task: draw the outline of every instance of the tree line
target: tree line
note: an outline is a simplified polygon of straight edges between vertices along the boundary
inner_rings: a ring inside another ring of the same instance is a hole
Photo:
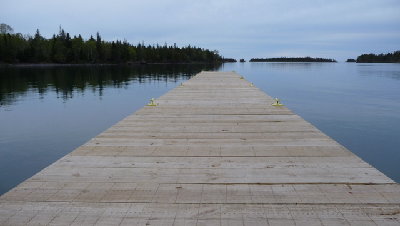
[[[3,24],[0,27],[0,62],[9,63],[59,63],[63,64],[68,63],[82,63],[97,64],[110,63],[114,64],[125,63],[213,63],[222,62],[222,58],[216,50],[212,51],[190,45],[178,48],[176,44],[172,45],[145,45],[143,42],[136,45],[129,44],[126,40],[108,41],[103,40],[98,32],[95,37],[91,36],[88,40],[83,39],[80,34],[72,36],[60,27],[58,34],[54,34],[50,39],[43,37],[37,29],[34,36],[18,34],[12,34],[12,28],[7,25]]]
[[[237,62],[237,60],[233,58],[224,58],[223,57],[222,62],[227,63],[233,63]]]
[[[253,58],[249,61],[252,62],[338,62],[334,59],[319,58],[305,57],[282,57],[278,58]]]
[[[357,57],[356,63],[400,63],[400,51],[394,51],[393,53],[379,54],[371,54],[373,53],[367,54],[363,54]]]

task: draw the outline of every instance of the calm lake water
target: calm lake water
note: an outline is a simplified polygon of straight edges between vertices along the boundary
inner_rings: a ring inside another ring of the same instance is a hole
[[[109,127],[145,105],[150,98],[160,96],[202,70],[236,71],[271,96],[280,98],[285,105],[369,163],[400,183],[400,64],[309,63],[233,63],[215,67],[204,65],[178,65],[116,66],[33,67],[0,67],[0,194],[7,191]]]

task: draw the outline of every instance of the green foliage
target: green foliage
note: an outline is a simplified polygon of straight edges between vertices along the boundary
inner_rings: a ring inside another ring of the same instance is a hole
[[[24,37],[20,34],[12,34],[6,33],[8,34],[0,34],[0,61],[9,62],[19,62],[25,60],[29,55],[29,44]]]
[[[0,62],[11,63],[88,63],[100,64],[109,63],[115,64],[130,63],[211,63],[222,62],[222,58],[218,52],[191,46],[178,48],[176,44],[169,46],[166,44],[162,46],[158,45],[144,45],[144,43],[140,43],[136,45],[132,45],[125,40],[120,42],[120,40],[109,42],[103,40],[98,32],[95,39],[92,35],[89,40],[84,40],[80,35],[72,37],[60,27],[58,34],[49,39],[42,37],[38,29],[34,37],[28,36],[25,37],[20,34],[0,33]]]
[[[357,57],[357,63],[400,63],[400,51],[395,51],[392,53],[383,54],[378,54],[378,55],[370,53],[371,54],[363,54]]]
[[[336,60],[332,59],[319,58],[305,57],[281,57],[279,58],[253,58],[249,61],[252,62],[337,62]]]

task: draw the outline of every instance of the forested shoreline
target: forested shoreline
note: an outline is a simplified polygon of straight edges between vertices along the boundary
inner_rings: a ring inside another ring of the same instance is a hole
[[[384,53],[378,54],[372,54],[374,53],[367,54],[363,54],[357,57],[356,63],[400,63],[400,51],[394,51],[393,53],[389,53],[383,54]]]
[[[215,63],[224,63],[237,62],[237,60],[232,58],[225,58],[220,55],[217,50],[210,50],[189,45],[184,47],[178,47],[175,43],[172,45],[165,44],[145,45],[144,42],[134,45],[125,40],[107,41],[103,39],[97,31],[95,38],[92,34],[89,39],[84,39],[80,34],[72,36],[60,27],[58,34],[54,34],[51,38],[44,38],[37,29],[35,35],[23,35],[20,33],[13,33],[13,28],[5,24],[0,24],[0,64],[41,65],[55,65],[59,64],[63,65],[90,64],[158,64]],[[370,63],[400,63],[400,51],[395,51],[391,53],[382,54],[363,54],[354,59],[349,59],[345,62]],[[248,62],[338,62],[334,59],[305,57],[277,57],[273,58],[253,58]],[[243,58],[240,62],[244,62]]]
[[[337,62],[336,60],[332,59],[319,58],[305,57],[280,57],[278,58],[253,58],[249,61],[252,62]]]
[[[131,44],[125,40],[110,41],[106,41],[102,39],[99,33],[86,40],[79,34],[72,37],[60,27],[59,32],[48,39],[42,36],[38,29],[34,36],[27,35],[23,35],[19,33],[5,32],[0,32],[0,63],[18,64],[22,63],[43,64],[124,64],[136,63],[140,64],[147,63],[221,63],[223,59],[216,50],[213,51],[193,46],[177,47],[177,44],[169,45],[165,44],[147,45],[140,43],[136,45]]]

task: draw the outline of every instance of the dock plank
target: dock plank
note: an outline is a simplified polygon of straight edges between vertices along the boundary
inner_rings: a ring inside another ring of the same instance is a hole
[[[132,114],[0,197],[0,225],[400,225],[400,186],[380,172],[285,107],[272,106],[273,99],[234,72],[202,72],[157,99],[157,106],[146,106]]]

